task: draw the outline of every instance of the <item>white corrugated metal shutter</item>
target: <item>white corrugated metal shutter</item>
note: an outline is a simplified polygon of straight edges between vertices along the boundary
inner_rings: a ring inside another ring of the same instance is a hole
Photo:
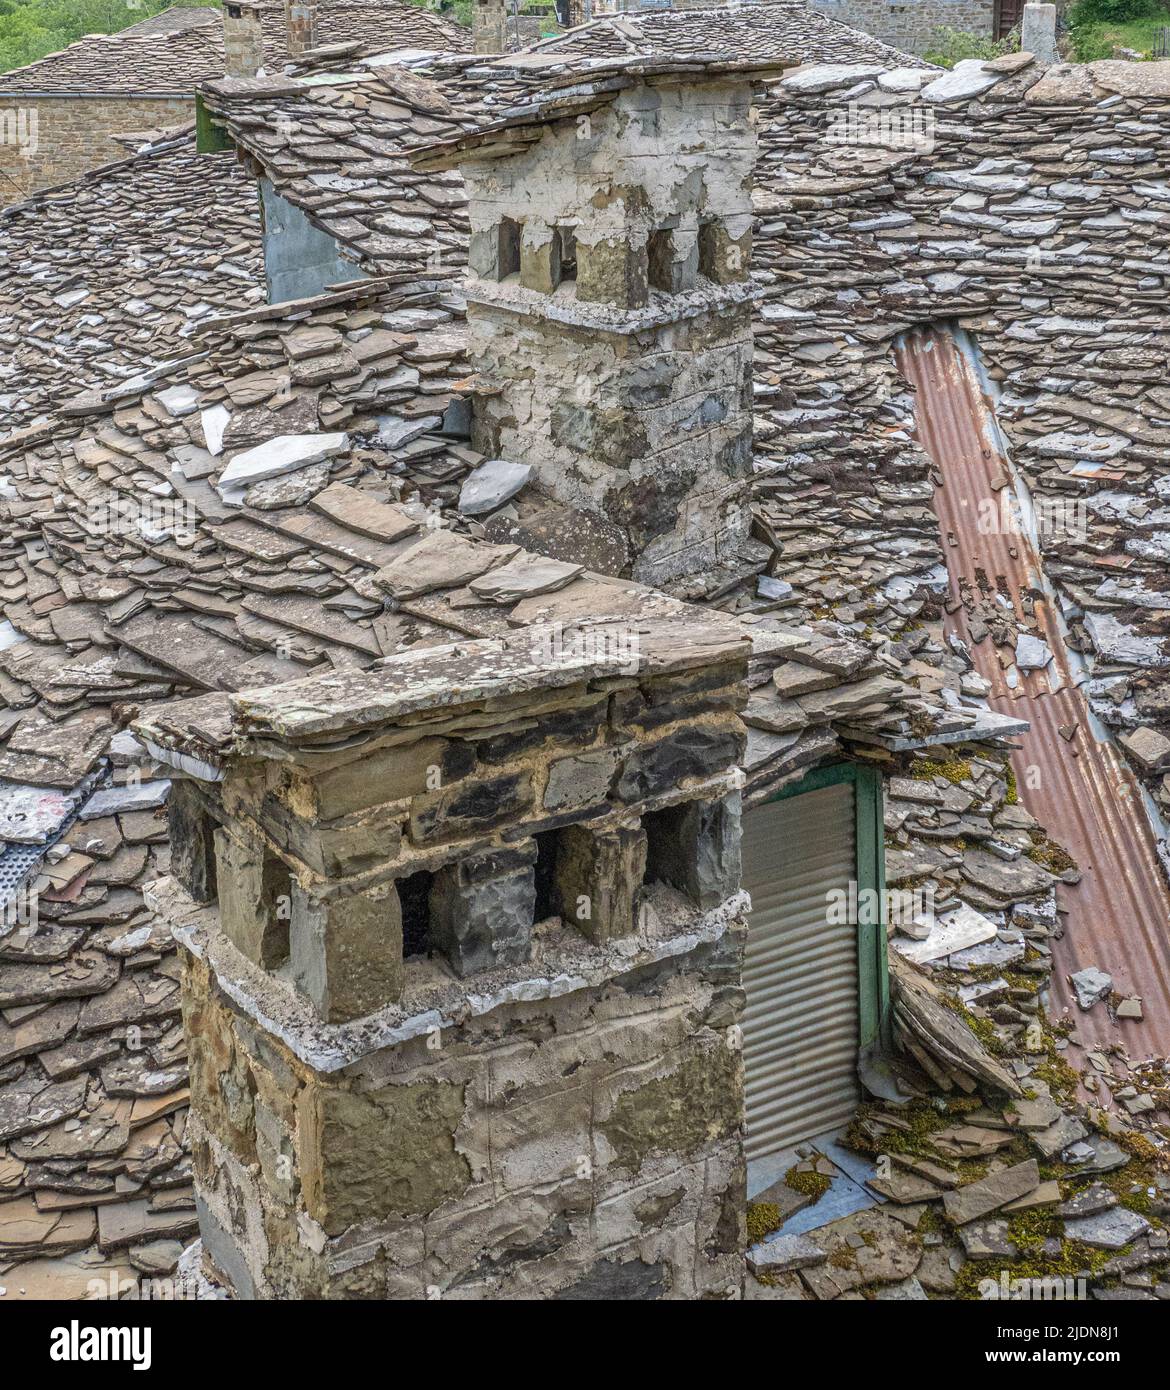
[[[854,787],[843,783],[753,808],[744,818],[743,883],[753,899],[744,972],[747,1005],[743,1023],[749,1159],[777,1152],[847,1122],[858,1102],[859,993],[856,926],[828,923],[829,890],[847,890],[856,873]]]

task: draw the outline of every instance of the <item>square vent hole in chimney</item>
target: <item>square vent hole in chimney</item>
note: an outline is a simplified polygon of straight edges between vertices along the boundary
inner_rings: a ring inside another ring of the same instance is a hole
[[[498,226],[498,279],[502,281],[510,276],[519,274],[521,263],[521,223],[505,216]]]
[[[555,887],[555,873],[560,831],[551,830],[537,834],[534,838],[537,848],[537,856],[534,868],[535,891],[534,922],[540,922],[559,914],[559,905]]]
[[[674,276],[674,231],[669,228],[662,228],[651,232],[648,241],[648,279],[650,288],[667,293],[673,293],[675,289]]]
[[[424,870],[415,873],[397,883],[401,911],[403,938],[403,959],[429,954],[433,947],[431,933],[430,900],[434,874]]]
[[[555,229],[558,242],[557,254],[559,263],[558,283],[566,281],[575,281],[577,277],[577,257],[575,231],[573,227],[566,226]]]
[[[690,896],[687,857],[690,838],[688,831],[688,804],[684,803],[644,814],[642,824],[647,836],[647,856],[644,883],[648,886],[655,883],[665,884]]]

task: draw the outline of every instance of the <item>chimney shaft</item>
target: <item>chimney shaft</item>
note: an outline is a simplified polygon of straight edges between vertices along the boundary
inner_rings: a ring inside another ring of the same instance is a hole
[[[1021,51],[1032,53],[1039,63],[1051,64],[1059,61],[1056,39],[1056,5],[1052,3],[1025,3],[1023,10],[1021,37]]]
[[[478,54],[500,54],[507,51],[507,17],[506,0],[473,0],[472,26],[474,51]]]
[[[223,26],[226,74],[231,77],[255,77],[264,66],[263,40],[261,21],[261,7],[252,0],[225,0],[223,11]]]
[[[318,5],[315,0],[286,0],[287,46],[289,57],[299,58],[307,51],[316,47],[317,39]]]

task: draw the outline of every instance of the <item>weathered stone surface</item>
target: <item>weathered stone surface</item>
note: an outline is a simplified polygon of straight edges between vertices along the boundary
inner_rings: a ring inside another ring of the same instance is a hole
[[[827,1253],[827,1262],[819,1267],[801,1269],[801,1278],[818,1299],[832,1299],[866,1285],[899,1283],[915,1274],[921,1258],[921,1252],[912,1233],[878,1207],[843,1218],[816,1233],[817,1242]]]
[[[466,1159],[456,1151],[454,1137],[465,1104],[462,1085],[428,1080],[408,1085],[391,1085],[365,1094],[326,1087],[314,1101],[305,1121],[307,1146],[301,1157],[308,1213],[330,1234],[337,1234],[353,1223],[428,1212],[463,1193],[472,1175]]]
[[[1119,1250],[1148,1231],[1151,1225],[1144,1217],[1124,1207],[1118,1206],[1093,1214],[1066,1219],[1065,1232],[1068,1237],[1097,1248],[1112,1250]]]
[[[48,1084],[33,1073],[0,1086],[0,1141],[13,1139],[23,1134],[33,1132],[79,1113],[85,1101],[87,1082],[83,1078]]]
[[[1001,80],[1001,73],[986,70],[983,61],[979,59],[964,59],[956,63],[950,71],[922,88],[920,94],[923,100],[942,103],[961,101],[983,93]]]
[[[276,968],[288,959],[292,893],[288,869],[274,856],[264,853],[263,849],[246,845],[225,831],[217,829],[214,833],[216,873],[222,925],[225,934],[247,958],[266,968]]]
[[[501,564],[515,554],[515,546],[486,547],[476,544],[450,531],[432,531],[408,546],[401,556],[373,574],[373,583],[398,599],[409,599],[437,590],[457,587],[477,578],[494,565]]]
[[[563,588],[582,572],[582,566],[524,552],[470,583],[471,592],[500,604],[508,604],[540,594],[550,593]]]
[[[1095,967],[1087,967],[1069,977],[1075,991],[1079,1007],[1084,1010],[1088,1010],[1101,1000],[1107,998],[1113,989],[1113,981],[1111,976]]]
[[[340,433],[278,437],[235,455],[220,475],[218,485],[222,489],[258,481],[277,476],[332,457],[344,451],[348,446],[348,436]]]
[[[1094,1215],[1107,1211],[1118,1205],[1118,1199],[1110,1189],[1099,1183],[1093,1183],[1087,1188],[1075,1194],[1059,1206],[1057,1214],[1065,1218],[1071,1218]]]
[[[1147,727],[1140,727],[1120,735],[1119,741],[1125,750],[1138,764],[1144,771],[1151,772],[1161,771],[1170,766],[1170,739],[1159,730]]]
[[[182,1237],[194,1234],[198,1228],[194,1209],[174,1212],[152,1211],[146,1198],[121,1203],[102,1205],[98,1207],[98,1244],[103,1251],[115,1250],[164,1237]]]
[[[430,896],[431,939],[434,945],[442,949],[457,975],[463,977],[481,970],[520,963],[529,957],[536,892],[532,864],[536,850],[526,857],[530,862],[500,872],[494,855],[479,860],[465,859],[438,872]]]
[[[553,1294],[554,1300],[617,1301],[642,1301],[659,1299],[666,1291],[665,1270],[661,1263],[651,1264],[638,1260],[619,1262],[601,1259],[577,1282]]]
[[[598,1127],[613,1150],[613,1163],[636,1174],[653,1154],[671,1152],[689,1155],[729,1136],[738,1128],[742,1102],[743,1073],[739,1054],[714,1039],[702,1050],[693,1050],[681,1058],[670,1058],[667,1074],[649,1080],[635,1089],[620,1092],[609,1115]]]
[[[619,755],[616,749],[603,749],[559,760],[550,765],[543,800],[544,809],[551,812],[590,806],[606,799],[617,770]]]
[[[1039,1184],[1039,1171],[1035,1160],[1028,1160],[988,1177],[946,1193],[943,1200],[948,1219],[957,1226],[961,1226],[999,1208],[1007,1202],[1021,1197],[1035,1189]]]
[[[497,510],[522,490],[532,476],[532,465],[513,463],[504,459],[487,460],[471,473],[464,482],[460,494],[458,506],[463,515],[476,516],[485,515]]]
[[[973,849],[964,855],[961,868],[964,878],[995,898],[1004,902],[1029,897],[1044,890],[1052,881],[1052,876],[1040,865],[1027,858],[1007,862],[997,858],[989,851],[982,849]]]
[[[383,885],[360,895],[323,900],[311,898],[294,881],[291,887],[290,962],[292,974],[298,986],[326,1021],[341,1022],[369,1014],[400,997],[403,982],[401,909],[393,885]]]
[[[1045,1157],[1051,1158],[1061,1153],[1071,1145],[1085,1136],[1089,1131],[1076,1115],[1062,1114],[1052,1125],[1031,1135],[1032,1141]]]
[[[826,1258],[825,1252],[809,1236],[786,1236],[780,1235],[750,1248],[747,1254],[748,1267],[755,1273],[782,1273],[823,1264]]]

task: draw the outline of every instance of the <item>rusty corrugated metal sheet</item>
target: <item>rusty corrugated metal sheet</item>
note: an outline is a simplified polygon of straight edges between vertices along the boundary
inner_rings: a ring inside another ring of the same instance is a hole
[[[990,635],[973,643],[966,606],[949,616],[947,624],[969,644],[977,670],[992,683],[991,707],[1029,719],[1031,730],[1012,759],[1022,803],[1076,860],[1082,876],[1079,885],[1058,887],[1058,901],[1066,912],[1064,937],[1055,944],[1054,998],[1057,1009],[1070,1005],[1081,1036],[1089,1045],[1122,1039],[1133,1059],[1170,1054],[1170,899],[1136,778],[1111,743],[1095,736],[1089,707],[1075,684],[1057,613],[1043,596],[1040,563],[1030,536],[980,530],[980,500],[999,496],[993,484],[1010,476],[992,413],[975,372],[950,333],[933,328],[909,333],[898,347],[899,366],[917,390],[918,437],[943,476],[933,498],[941,526],[952,593],[958,598],[974,594],[1009,604],[1019,621],[1031,605],[1037,634],[1045,638],[1056,657],[1046,671],[1022,674],[1013,688],[1006,668]],[[1103,1004],[1084,1014],[1075,1005],[1065,976],[1092,964],[1112,974],[1118,991],[1143,998],[1144,1021],[1112,1024]],[[1039,786],[1030,785],[1029,768],[1039,768]],[[1060,733],[1076,725],[1071,741]]]

